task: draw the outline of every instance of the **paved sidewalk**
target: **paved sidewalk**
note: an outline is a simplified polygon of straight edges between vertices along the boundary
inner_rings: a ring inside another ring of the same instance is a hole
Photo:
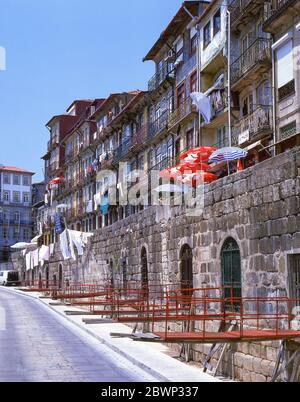
[[[156,379],[117,354],[105,345],[78,328],[37,300],[17,293],[16,290],[0,288],[0,313],[1,317],[0,336],[0,382],[126,382],[155,381]]]
[[[89,316],[66,316],[65,310],[80,311],[80,309],[65,307],[67,306],[49,306],[54,300],[46,299],[39,299],[40,294],[36,293],[27,294],[13,289],[8,291],[20,293],[19,297],[30,299],[36,299],[34,303],[42,303],[62,317],[64,321],[74,324],[86,333],[90,335],[96,340],[106,346],[118,355],[126,360],[134,366],[142,370],[154,381],[187,382],[219,382],[222,381],[205,373],[200,368],[188,365],[167,355],[168,350],[167,346],[159,343],[135,342],[129,339],[124,338],[122,339],[109,337],[111,332],[120,333],[131,333],[132,331],[129,327],[118,323],[109,324],[85,325],[82,320],[88,318],[92,318]]]

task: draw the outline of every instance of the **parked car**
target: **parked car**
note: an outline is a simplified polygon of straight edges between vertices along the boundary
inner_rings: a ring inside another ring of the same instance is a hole
[[[20,285],[19,275],[18,272],[14,271],[1,271],[0,274],[0,285],[5,286],[16,286]]]

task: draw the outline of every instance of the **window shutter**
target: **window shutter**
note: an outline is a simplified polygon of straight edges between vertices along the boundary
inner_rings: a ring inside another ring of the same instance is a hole
[[[294,79],[293,56],[293,48],[292,39],[277,49],[277,83],[279,89]]]

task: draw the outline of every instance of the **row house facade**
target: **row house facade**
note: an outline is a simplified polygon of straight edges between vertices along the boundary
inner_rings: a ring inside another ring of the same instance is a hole
[[[232,135],[234,144],[243,148],[247,147],[251,156],[248,160],[248,166],[256,163],[268,157],[274,150],[268,148],[273,142],[273,131],[274,121],[273,98],[272,55],[272,43],[270,35],[263,30],[264,16],[264,1],[235,0],[229,5],[230,21],[230,45],[231,49],[230,54],[230,73],[232,97],[236,99],[237,111],[232,123]]]
[[[118,173],[120,163],[127,162],[127,177],[137,169],[150,173],[154,170],[161,171],[178,163],[180,154],[189,149],[199,146],[212,146],[218,148],[232,145],[248,149],[249,155],[243,164],[248,167],[266,159],[275,154],[299,143],[299,109],[297,93],[300,84],[297,72],[297,49],[299,45],[299,24],[294,2],[236,0],[230,1],[188,1],[183,4],[142,61],[154,61],[155,73],[149,80],[147,91],[136,91],[112,94],[105,99],[76,101],[68,108],[66,115],[54,116],[47,125],[51,134],[46,157],[46,183],[61,175],[64,179],[51,194],[52,216],[57,205],[67,205],[66,222],[75,230],[94,231],[123,219],[140,210],[141,206],[109,206],[106,214],[102,214],[100,207],[95,204],[94,196],[108,186],[109,178],[103,178],[102,171],[113,170]],[[209,119],[202,117],[193,104],[191,97],[192,92],[202,92],[209,101]],[[136,183],[132,178],[132,183],[127,190]],[[53,232],[48,241],[54,238]]]
[[[274,121],[275,125],[275,143],[277,152],[282,152],[296,146],[300,145],[299,133],[300,129],[300,76],[299,72],[300,48],[300,5],[299,1],[293,0],[269,0],[265,5],[263,23],[263,30],[271,35],[272,39],[272,56],[274,76],[274,93],[275,117]]]

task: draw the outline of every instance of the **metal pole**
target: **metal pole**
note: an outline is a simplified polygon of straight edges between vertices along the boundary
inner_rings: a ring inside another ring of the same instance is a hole
[[[198,24],[197,29],[198,35],[198,39],[197,44],[198,42],[197,51],[197,66],[198,86],[198,91],[201,92],[201,46],[200,27]],[[199,128],[198,141],[198,145],[201,146],[203,145],[202,140],[202,135],[201,118],[201,114],[199,110],[198,112],[198,122]]]
[[[228,25],[228,52],[227,56],[228,62],[228,109],[228,114],[229,134],[229,145],[231,148],[232,144],[232,136],[231,115],[231,13],[228,9],[227,11],[228,19],[227,25]]]

